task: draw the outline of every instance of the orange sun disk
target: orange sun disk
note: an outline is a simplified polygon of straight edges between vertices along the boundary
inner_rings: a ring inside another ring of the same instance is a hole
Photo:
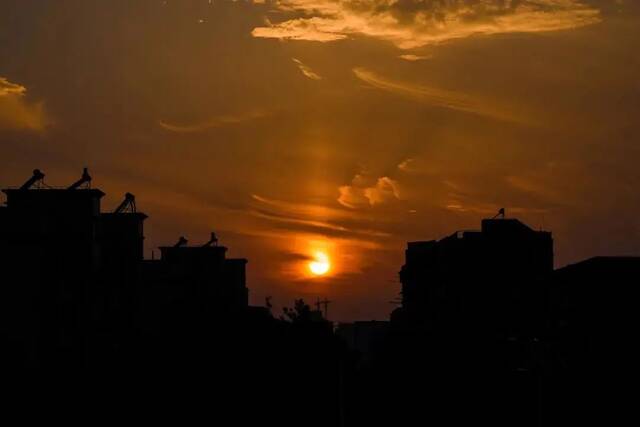
[[[316,252],[314,260],[309,262],[308,267],[310,271],[313,275],[320,276],[325,275],[330,270],[331,266],[329,258],[327,254],[322,252]]]

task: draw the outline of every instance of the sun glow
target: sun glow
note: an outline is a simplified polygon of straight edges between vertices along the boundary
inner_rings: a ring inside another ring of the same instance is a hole
[[[325,275],[330,270],[331,266],[330,260],[327,254],[323,252],[315,252],[314,260],[309,262],[308,267],[312,274],[319,276]]]

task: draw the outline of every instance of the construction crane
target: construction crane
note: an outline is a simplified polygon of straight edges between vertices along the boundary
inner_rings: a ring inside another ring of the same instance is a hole
[[[185,237],[181,236],[178,241],[174,246],[174,248],[182,247],[187,245],[188,241]]]
[[[203,243],[203,247],[212,247],[218,246],[218,239],[215,233],[213,232],[211,232],[210,240],[204,244]]]
[[[32,177],[23,184],[20,188],[20,190],[27,190],[31,188],[32,186],[38,182],[40,182],[44,179],[45,175],[39,169],[35,169],[34,168]]]
[[[77,189],[86,184],[86,187],[89,188],[92,179],[88,172],[88,170],[86,167],[83,169],[83,173],[80,179],[67,188],[69,190],[73,190]]]
[[[114,213],[136,213],[136,209],[135,196],[132,194],[127,192],[124,199],[120,205],[115,209]]]

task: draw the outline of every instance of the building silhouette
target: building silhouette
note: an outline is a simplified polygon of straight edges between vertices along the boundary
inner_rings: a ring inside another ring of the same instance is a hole
[[[134,196],[127,192],[122,203],[113,212],[102,212],[101,207],[102,191],[91,187],[91,177],[86,169],[81,178],[67,188],[52,188],[44,183],[44,174],[38,170],[21,187],[4,189],[7,204],[0,209],[0,252],[3,261],[5,281],[12,284],[2,288],[3,328],[12,341],[11,353],[28,366],[61,365],[78,367],[88,363],[87,358],[113,360],[116,351],[132,339],[135,329],[151,323],[158,333],[163,318],[189,315],[195,321],[208,310],[220,316],[239,312],[248,308],[248,291],[245,281],[245,259],[226,259],[226,249],[212,240],[201,247],[178,246],[161,248],[161,260],[144,260],[143,251],[145,214],[137,211]]]
[[[368,398],[375,399],[385,390],[394,390],[386,402],[378,401],[372,407],[390,409],[379,411],[370,422],[381,419],[388,423],[409,424],[414,419],[428,419],[436,425],[460,425],[486,422],[495,425],[537,425],[537,375],[545,298],[545,281],[553,271],[553,240],[550,232],[535,231],[517,219],[506,218],[503,210],[497,217],[483,220],[479,230],[456,232],[439,240],[409,242],[405,254],[405,262],[400,271],[401,291],[401,305],[392,312],[389,334],[377,358],[377,365],[371,375],[377,378],[368,386],[376,392]]]
[[[436,425],[490,424],[494,425],[545,426],[585,424],[597,420],[603,424],[630,415],[633,407],[622,384],[631,385],[636,356],[635,341],[637,319],[634,294],[640,271],[640,257],[598,257],[554,270],[553,240],[550,232],[534,230],[516,219],[506,218],[502,209],[498,217],[482,220],[481,230],[457,232],[438,241],[409,242],[405,254],[406,258],[400,272],[402,305],[391,314],[390,333],[376,358],[377,364],[360,389],[360,406],[380,408],[367,421],[371,423],[378,421],[407,425],[416,419],[427,419]],[[381,399],[384,390],[395,390]]]
[[[88,319],[91,315],[89,308],[93,297],[91,283],[96,282],[101,267],[100,246],[100,201],[104,194],[100,190],[75,186],[60,189],[40,186],[45,175],[35,169],[33,176],[19,188],[3,190],[7,198],[1,229],[0,243],[7,285],[3,286],[2,307],[4,324],[14,344],[11,348],[17,350],[19,359],[30,365],[46,364],[81,365],[83,350],[88,337]]]
[[[537,315],[541,283],[553,271],[553,240],[550,232],[533,230],[518,220],[504,217],[483,220],[479,231],[459,231],[438,241],[410,242],[405,253],[406,261],[400,272],[402,305],[393,315],[398,319],[402,318],[414,325],[421,325],[435,334],[453,335],[484,335],[491,334],[497,338],[505,338],[532,334],[532,321]]]

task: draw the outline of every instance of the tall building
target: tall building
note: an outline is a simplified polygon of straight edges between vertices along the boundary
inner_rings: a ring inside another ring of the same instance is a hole
[[[439,240],[412,242],[407,245],[405,263],[401,269],[402,297],[401,306],[392,312],[390,334],[382,356],[382,371],[386,373],[387,388],[397,390],[391,403],[406,421],[425,416],[424,402],[429,402],[428,416],[433,424],[460,425],[487,421],[495,425],[536,425],[537,391],[539,356],[544,349],[539,337],[542,331],[546,287],[544,282],[553,272],[553,242],[551,233],[531,229],[520,220],[500,217],[483,220],[479,230],[456,232]]]
[[[553,240],[550,232],[536,231],[516,219],[504,218],[483,219],[481,229],[476,231],[460,231],[437,241],[410,242],[405,253],[406,261],[400,272],[402,287],[402,306],[393,314],[396,320],[403,319],[412,324],[426,328],[436,334],[492,334],[498,337],[527,333],[536,314],[536,304],[542,297],[540,281],[553,270]]]
[[[82,366],[89,357],[111,363],[118,355],[119,349],[127,346],[139,336],[138,328],[150,306],[157,315],[151,318],[157,320],[167,316],[169,308],[180,306],[179,314],[201,314],[207,310],[222,314],[237,313],[248,305],[245,271],[246,259],[226,259],[226,248],[217,245],[217,238],[200,247],[175,246],[161,248],[162,258],[156,262],[143,260],[145,214],[137,211],[134,196],[128,193],[121,204],[111,212],[102,212],[100,202],[105,193],[90,186],[91,179],[86,168],[80,180],[65,188],[53,188],[44,183],[44,174],[38,170],[21,187],[4,189],[6,205],[0,207],[0,258],[3,274],[0,298],[0,326],[3,344],[16,359],[28,366]],[[160,323],[153,328],[158,332]]]
[[[19,188],[3,189],[6,199],[0,236],[4,276],[2,293],[3,324],[14,341],[14,348],[23,353],[21,357],[29,364],[43,362],[55,364],[78,363],[88,332],[89,304],[93,284],[100,267],[100,248],[98,239],[100,224],[100,200],[105,195],[102,191],[74,184],[66,188],[52,188],[41,184],[45,175],[35,169],[33,176]],[[88,184],[91,179],[86,176],[81,184]]]

